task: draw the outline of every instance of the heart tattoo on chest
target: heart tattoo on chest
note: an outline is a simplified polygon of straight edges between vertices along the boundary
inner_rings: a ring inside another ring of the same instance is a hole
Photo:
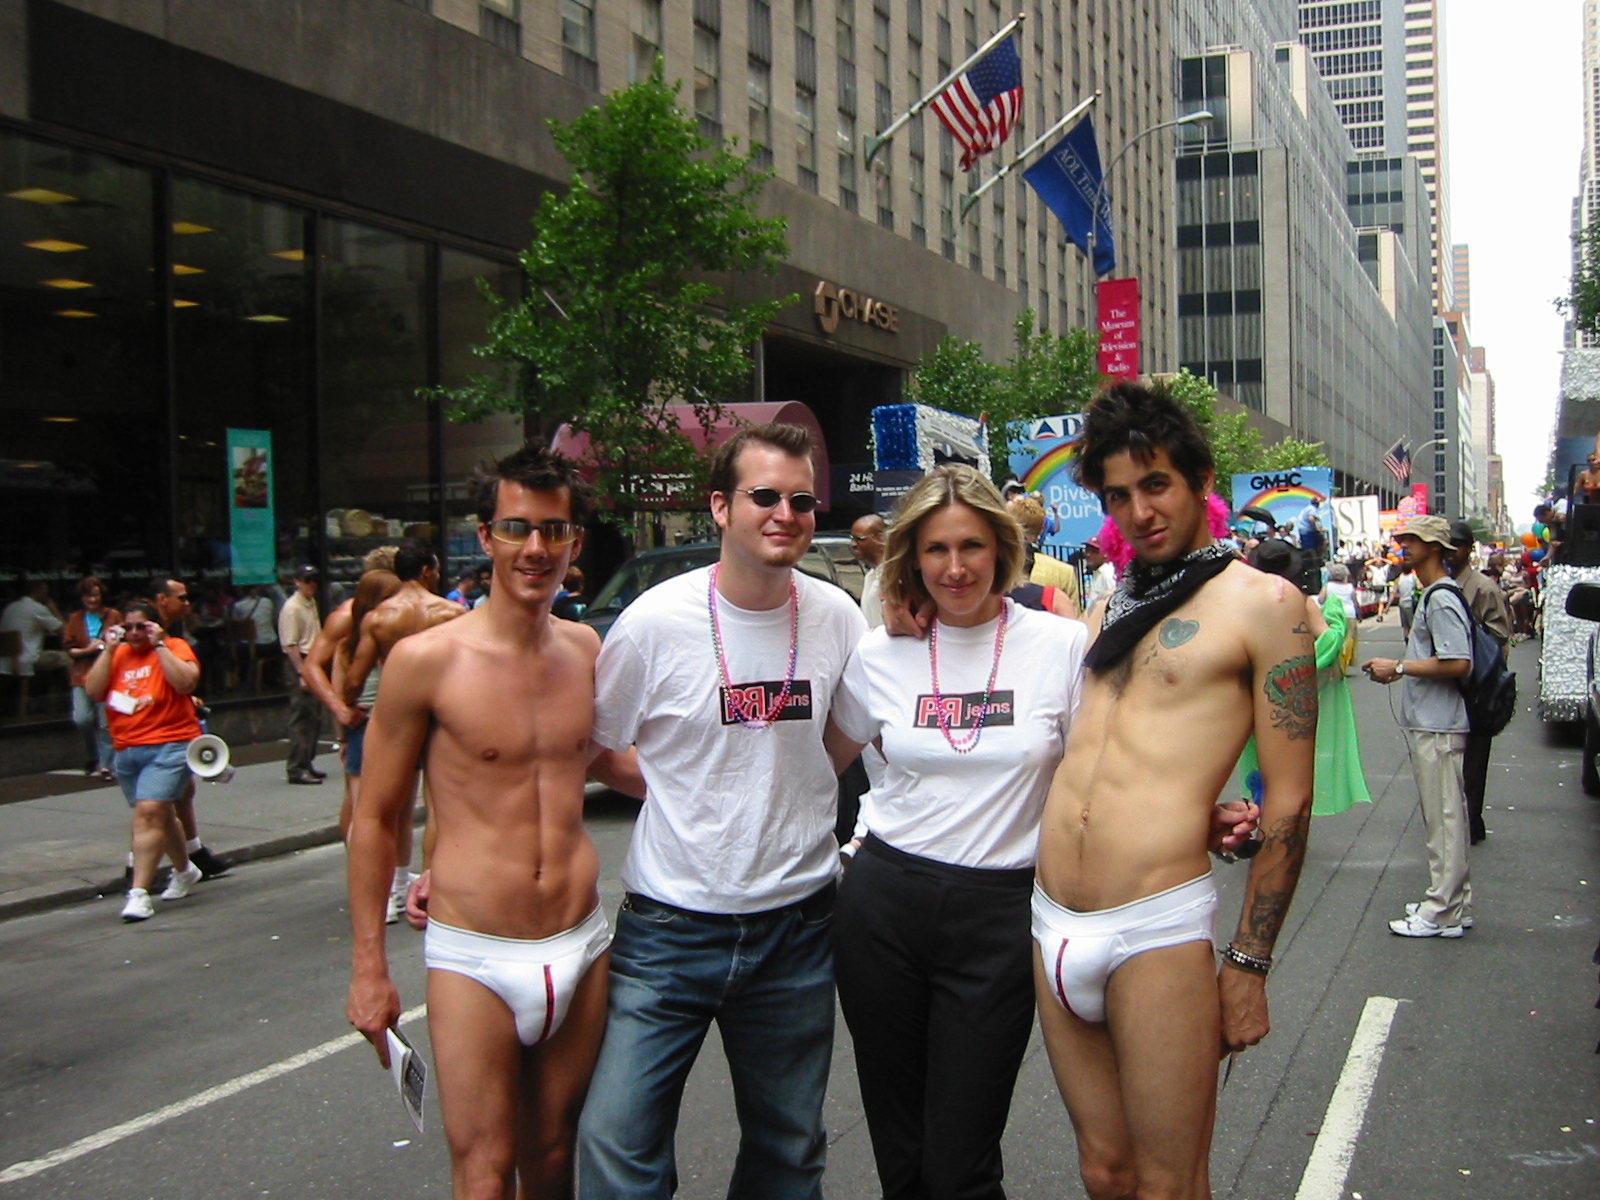
[[[1161,644],[1168,649],[1179,647],[1193,638],[1198,632],[1200,627],[1198,621],[1170,618],[1161,625],[1158,635]]]

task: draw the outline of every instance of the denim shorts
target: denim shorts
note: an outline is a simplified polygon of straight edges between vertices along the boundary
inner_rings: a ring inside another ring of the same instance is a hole
[[[131,746],[115,752],[112,767],[130,808],[138,800],[170,802],[182,799],[190,777],[186,754],[189,743],[185,740],[160,744]]]
[[[343,770],[346,775],[358,776],[362,773],[364,740],[369,722],[363,722],[353,729],[344,728]]]

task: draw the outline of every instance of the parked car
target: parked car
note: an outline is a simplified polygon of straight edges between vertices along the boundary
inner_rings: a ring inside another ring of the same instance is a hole
[[[831,532],[815,535],[811,546],[823,553],[831,560],[837,574],[836,582],[842,587],[859,603],[865,572],[861,562],[855,558],[853,545],[847,532]]]
[[[596,629],[603,637],[624,609],[646,590],[666,580],[716,562],[721,550],[718,542],[696,542],[683,545],[642,552],[625,562],[600,590],[585,612],[583,622]],[[814,544],[800,560],[798,570],[842,587],[831,558]]]
[[[1597,660],[1600,656],[1600,582],[1577,582],[1566,595],[1565,610],[1567,614],[1581,620],[1597,623],[1589,638],[1584,660],[1586,702],[1583,711],[1583,744],[1581,770],[1582,788],[1590,795],[1600,796],[1600,678],[1597,674]]]

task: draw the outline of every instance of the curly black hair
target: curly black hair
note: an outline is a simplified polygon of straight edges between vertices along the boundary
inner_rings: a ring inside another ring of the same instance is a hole
[[[1197,493],[1203,490],[1202,472],[1215,467],[1213,455],[1203,432],[1187,409],[1164,390],[1131,383],[1120,383],[1105,390],[1086,408],[1075,475],[1082,486],[1097,493],[1103,491],[1106,459],[1123,452],[1142,463],[1149,463],[1157,449],[1165,449],[1174,466]]]

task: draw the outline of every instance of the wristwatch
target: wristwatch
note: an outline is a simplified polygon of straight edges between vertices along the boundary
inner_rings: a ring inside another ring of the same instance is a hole
[[[1395,673],[1397,676],[1401,676],[1405,675],[1405,663],[1401,661],[1396,663],[1395,669]]]

